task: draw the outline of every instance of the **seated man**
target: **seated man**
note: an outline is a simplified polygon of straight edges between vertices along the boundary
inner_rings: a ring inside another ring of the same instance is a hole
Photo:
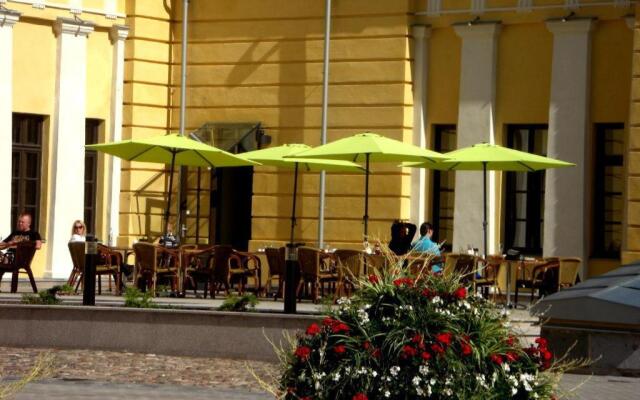
[[[36,249],[40,249],[42,245],[41,237],[39,233],[31,229],[32,216],[27,213],[21,213],[18,219],[17,228],[13,232],[0,243],[0,249],[3,249],[13,247],[18,243],[24,241],[30,241],[35,242]]]
[[[416,225],[410,223],[397,220],[392,224],[391,231],[391,240],[388,246],[393,253],[400,256],[408,253],[411,248],[411,243],[416,231]]]
[[[420,225],[420,238],[413,243],[412,244],[412,250],[418,253],[428,253],[432,254],[436,256],[440,256],[440,249],[437,243],[433,242],[431,238],[433,234],[433,227],[428,221]],[[442,264],[433,264],[432,270],[434,273],[438,273],[442,271]]]

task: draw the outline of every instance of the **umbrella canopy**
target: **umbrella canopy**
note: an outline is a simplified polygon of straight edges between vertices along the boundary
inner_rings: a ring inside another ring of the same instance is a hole
[[[263,149],[240,154],[239,157],[244,159],[256,161],[264,165],[274,166],[284,168],[294,168],[294,185],[291,221],[290,243],[293,245],[294,241],[294,227],[296,223],[296,210],[297,176],[300,167],[305,172],[314,171],[364,172],[364,169],[357,164],[348,161],[324,159],[303,159],[294,157],[296,154],[311,149],[310,146],[303,144],[285,144],[280,146]]]
[[[483,223],[484,255],[487,255],[487,211],[486,174],[487,170],[522,172],[533,172],[546,169],[574,166],[575,164],[496,145],[485,143],[482,143],[443,154],[447,159],[435,165],[423,163],[405,163],[401,166],[410,167],[428,167],[434,169],[449,171],[466,170],[483,170]]]
[[[366,132],[343,138],[295,155],[296,158],[316,158],[342,160],[365,163],[365,212],[363,217],[365,241],[367,240],[368,230],[368,195],[370,162],[394,162],[411,161],[434,165],[439,161],[444,160],[444,156],[439,153],[369,132]]]
[[[230,167],[259,165],[259,163],[241,158],[217,148],[177,134],[168,134],[168,135],[139,139],[133,139],[110,143],[87,145],[86,148],[99,151],[130,161],[170,164],[169,187],[167,206],[165,213],[165,232],[167,228],[173,183],[173,173],[176,165],[185,166],[214,167]]]

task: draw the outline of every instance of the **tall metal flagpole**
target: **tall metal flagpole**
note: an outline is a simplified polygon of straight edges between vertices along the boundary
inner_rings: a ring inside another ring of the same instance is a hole
[[[327,126],[329,69],[329,54],[331,23],[331,0],[325,0],[325,33],[324,46],[323,69],[323,92],[321,134],[321,145],[326,144],[327,138]],[[320,175],[319,194],[318,232],[318,245],[321,249],[324,245],[324,211],[325,205],[326,175],[325,171],[321,171]]]
[[[188,41],[187,34],[189,0],[183,0],[182,38],[181,45],[181,68],[180,105],[179,128],[179,135],[184,137],[186,112],[186,79],[187,73],[186,69],[187,63],[187,45]],[[173,232],[181,238],[182,228],[182,212],[181,208],[182,198],[182,184],[178,185],[177,202],[177,232]],[[179,182],[182,183],[185,178],[185,175],[182,166],[179,170]]]

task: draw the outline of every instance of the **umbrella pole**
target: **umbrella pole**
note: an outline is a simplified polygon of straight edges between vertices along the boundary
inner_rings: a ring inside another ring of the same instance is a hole
[[[365,190],[365,210],[363,219],[364,223],[364,238],[365,242],[368,242],[368,221],[369,217],[368,212],[368,208],[369,186],[369,161],[370,155],[368,152],[366,155],[366,167]]]
[[[175,164],[176,151],[172,151],[172,159],[170,168],[169,183],[169,187],[167,205],[165,212],[165,220],[164,233],[167,233],[170,211],[171,200],[173,187],[173,176]]]
[[[297,183],[299,163],[295,162],[294,177],[293,199],[292,210],[291,220],[290,237],[290,245],[293,246],[294,242],[294,228],[296,224],[296,203],[297,191],[297,187],[298,181]]]
[[[487,179],[487,162],[483,162],[483,228],[484,250],[484,257],[488,257],[487,247],[488,249],[487,242],[487,193],[486,189]]]

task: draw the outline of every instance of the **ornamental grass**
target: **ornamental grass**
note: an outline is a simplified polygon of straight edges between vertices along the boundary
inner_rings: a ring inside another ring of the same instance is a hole
[[[561,375],[570,365],[554,358],[541,337],[530,347],[523,346],[509,326],[506,313],[493,303],[473,294],[461,282],[461,276],[431,275],[419,269],[415,276],[408,273],[415,268],[399,267],[406,262],[402,259],[386,271],[377,271],[366,277],[358,279],[352,278],[357,289],[352,297],[338,300],[338,306],[330,309],[326,318],[311,325],[292,340],[291,348],[279,350],[282,369],[275,394],[280,398],[305,400],[328,399],[367,400],[376,399],[558,399],[557,384]]]

